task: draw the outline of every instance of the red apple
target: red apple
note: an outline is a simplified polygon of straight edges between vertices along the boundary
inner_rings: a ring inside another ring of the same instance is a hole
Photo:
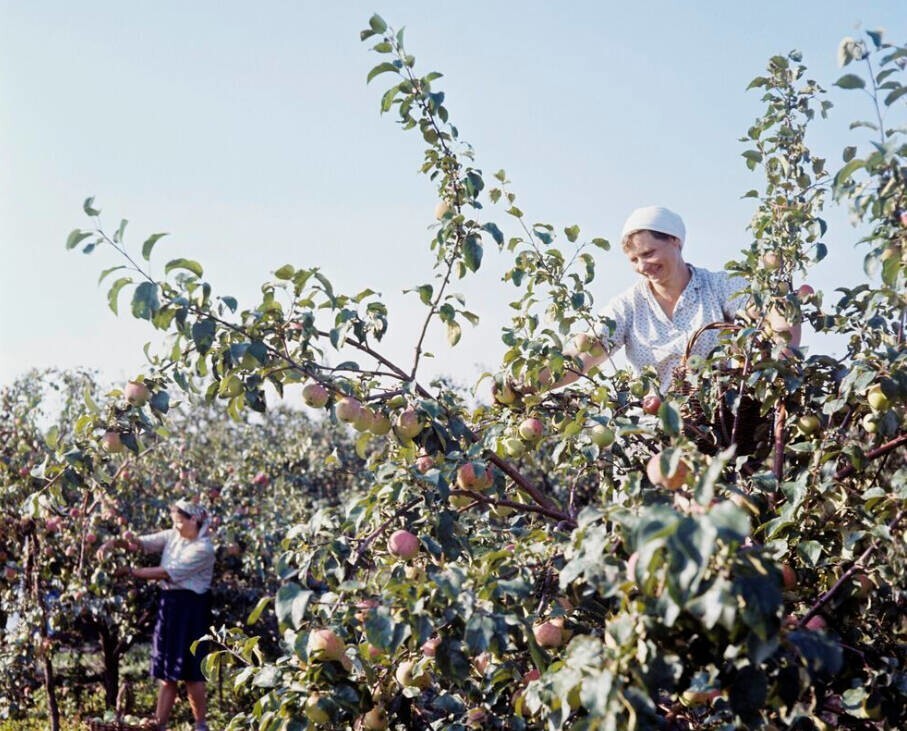
[[[316,382],[312,382],[305,385],[302,390],[302,397],[304,402],[309,406],[315,408],[323,408],[327,403],[329,399],[329,392],[324,386]]]
[[[436,655],[437,649],[441,642],[441,637],[434,637],[427,640],[421,645],[421,650],[424,657],[435,657]]]
[[[420,544],[419,539],[413,534],[405,530],[396,530],[390,537],[388,543],[388,549],[390,553],[402,559],[407,560],[411,559],[419,552]]]
[[[556,648],[561,646],[564,642],[563,631],[562,627],[552,621],[547,621],[533,626],[533,634],[535,639],[539,646],[547,648]]]
[[[789,564],[782,564],[781,568],[783,587],[789,590],[794,588],[797,583],[797,573]]]
[[[662,402],[661,398],[656,394],[647,394],[642,400],[642,408],[645,413],[651,415],[657,414]]]
[[[143,382],[135,381],[129,381],[124,390],[127,401],[132,405],[138,407],[143,407],[147,402],[150,396],[150,390]]]
[[[415,465],[418,472],[424,474],[434,467],[434,461],[432,457],[428,455],[422,455],[417,458]]]
[[[797,290],[797,294],[798,298],[802,300],[812,296],[815,292],[814,288],[808,284],[802,284]]]
[[[458,467],[457,478],[457,484],[461,489],[470,490],[476,490],[480,491],[490,487],[493,482],[493,476],[487,468],[483,466],[478,466],[472,462],[468,462]]]
[[[263,487],[267,487],[270,482],[270,478],[266,473],[262,472],[258,472],[252,479],[252,484],[256,486]]]
[[[827,621],[820,615],[814,615],[804,624],[805,628],[811,631],[821,631],[827,629]]]

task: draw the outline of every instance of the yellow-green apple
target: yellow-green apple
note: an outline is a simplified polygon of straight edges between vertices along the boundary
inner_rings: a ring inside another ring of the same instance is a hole
[[[798,418],[797,423],[798,430],[804,435],[809,436],[817,432],[821,426],[820,420],[814,414],[806,414]]]
[[[600,423],[596,423],[590,430],[590,438],[593,443],[600,447],[605,448],[610,446],[615,441],[615,435],[612,429]]]
[[[781,258],[776,252],[770,251],[762,255],[762,264],[765,270],[770,272],[778,269],[781,265]]]
[[[890,407],[890,402],[879,384],[874,384],[867,393],[867,400],[872,410],[876,412],[886,411]]]
[[[305,703],[304,711],[307,718],[313,723],[317,725],[322,725],[327,724],[330,720],[330,716],[326,710],[320,705],[321,695],[317,692],[313,692],[308,697]]]
[[[361,432],[370,431],[374,419],[373,414],[370,408],[366,406],[362,406],[359,413],[352,423],[355,430]]]
[[[492,387],[492,394],[496,402],[505,405],[511,405],[517,400],[518,396],[517,392],[513,389],[508,379],[504,378],[495,381]]]
[[[506,454],[511,457],[520,457],[525,453],[526,449],[525,442],[516,437],[511,436],[509,437],[505,437],[502,441],[503,448]]]
[[[389,434],[391,427],[391,423],[389,417],[384,412],[379,411],[373,413],[373,417],[370,429],[372,433],[378,436],[383,436]]]

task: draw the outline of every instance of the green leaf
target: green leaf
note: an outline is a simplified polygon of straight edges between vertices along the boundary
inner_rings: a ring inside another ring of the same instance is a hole
[[[123,277],[115,281],[108,292],[108,303],[111,310],[116,314],[118,314],[118,296],[123,287],[133,282],[132,278],[128,277]]]
[[[907,86],[900,86],[885,97],[884,102],[886,106],[890,106],[892,104],[898,99],[907,94]]]
[[[433,287],[429,284],[425,284],[417,288],[417,291],[421,300],[423,304],[430,305],[433,292]]]
[[[170,402],[169,392],[165,391],[156,391],[149,402],[151,409],[155,412],[163,414],[169,412]]]
[[[865,81],[859,76],[855,74],[846,74],[833,83],[841,89],[860,89],[865,88]]]
[[[162,238],[168,235],[167,233],[154,233],[143,243],[142,250],[142,256],[146,261],[150,260],[150,255],[155,244]]]
[[[564,232],[567,237],[568,241],[572,243],[576,241],[579,235],[580,231],[580,227],[578,225],[575,225],[564,228]]]
[[[85,232],[75,228],[69,235],[66,242],[66,249],[70,250],[78,246],[81,241],[91,236],[91,232]]]
[[[398,66],[391,62],[384,62],[374,67],[367,75],[367,83],[380,74],[388,72],[399,72]]]
[[[450,346],[452,347],[456,346],[460,339],[461,335],[461,326],[455,321],[447,322],[447,339]]]
[[[865,161],[862,159],[855,158],[846,163],[838,172],[835,177],[835,185],[840,185],[846,182],[853,174],[857,170],[865,166]]]
[[[478,237],[474,235],[468,236],[463,244],[463,260],[467,268],[476,273],[481,264],[483,251],[481,243]]]
[[[482,229],[489,233],[499,246],[503,245],[504,237],[498,226],[491,222],[482,225]]]
[[[83,203],[83,210],[88,216],[97,217],[101,213],[100,209],[95,209],[93,206],[94,202],[94,198],[93,196],[86,199]]]
[[[374,14],[369,20],[369,24],[371,28],[374,33],[384,33],[387,29],[387,25],[385,21],[378,14]]]
[[[165,267],[165,274],[169,274],[173,269],[184,269],[189,271],[201,278],[203,270],[199,263],[195,261],[183,258],[178,258],[167,263]]]
[[[98,284],[99,284],[112,272],[117,270],[124,269],[126,265],[118,265],[104,270],[99,277]]]
[[[284,280],[289,280],[293,278],[295,274],[295,269],[291,264],[286,264],[275,271],[274,274],[277,279]]]
[[[132,313],[135,318],[151,320],[160,308],[160,304],[158,296],[158,284],[151,282],[143,282],[137,286],[132,299]]]
[[[275,600],[275,607],[277,618],[282,625],[287,625],[295,629],[300,627],[303,622],[307,605],[312,596],[312,591],[303,589],[298,583],[290,582],[279,587]]]
[[[197,322],[192,325],[191,332],[191,336],[199,353],[204,356],[210,349],[213,344],[216,332],[216,322],[212,319],[208,318]]]

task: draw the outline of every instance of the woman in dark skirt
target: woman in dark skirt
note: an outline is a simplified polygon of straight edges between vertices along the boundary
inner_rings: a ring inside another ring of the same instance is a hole
[[[207,514],[202,506],[188,500],[179,500],[170,508],[174,528],[138,537],[128,532],[118,539],[105,543],[100,550],[102,555],[113,545],[161,554],[160,566],[154,567],[131,567],[131,575],[137,578],[161,582],[162,587],[152,645],[151,674],[161,682],[157,704],[156,718],[160,729],[165,729],[177,695],[179,680],[185,683],[197,731],[207,731],[205,679],[201,667],[205,651],[202,643],[192,652],[193,643],[207,633],[211,619],[210,592],[215,556],[212,544],[207,535]]]

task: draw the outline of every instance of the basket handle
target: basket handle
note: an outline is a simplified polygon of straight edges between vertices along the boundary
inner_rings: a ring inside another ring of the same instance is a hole
[[[701,327],[693,333],[688,342],[680,364],[680,367],[685,369],[693,348],[699,337],[706,332],[713,330],[718,330],[739,331],[742,326],[737,324],[721,321],[716,321],[705,325]]]

